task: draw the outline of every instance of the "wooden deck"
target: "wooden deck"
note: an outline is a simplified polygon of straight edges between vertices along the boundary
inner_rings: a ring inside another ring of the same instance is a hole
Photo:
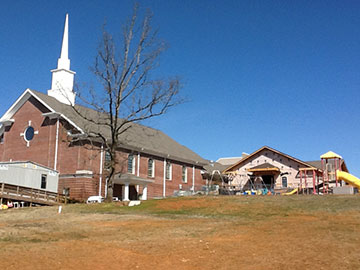
[[[66,203],[67,199],[65,196],[57,193],[38,189],[34,189],[26,187],[18,186],[4,183],[0,183],[0,203],[2,203],[3,199],[9,199],[13,201],[20,201],[44,205],[56,205]]]

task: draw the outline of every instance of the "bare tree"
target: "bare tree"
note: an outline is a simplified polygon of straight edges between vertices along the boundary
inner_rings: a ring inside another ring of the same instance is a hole
[[[98,113],[96,117],[91,116],[75,106],[74,108],[86,121],[99,128],[86,131],[89,137],[100,140],[110,158],[108,165],[108,186],[107,199],[111,201],[113,194],[113,180],[119,166],[120,158],[118,147],[121,143],[120,135],[127,131],[133,124],[147,119],[162,115],[171,107],[180,103],[179,93],[180,83],[178,78],[154,79],[153,71],[157,68],[159,57],[165,48],[164,43],[157,38],[157,32],[151,28],[152,15],[149,11],[144,16],[139,16],[139,6],[135,3],[132,15],[123,28],[119,44],[115,41],[112,35],[103,28],[102,40],[97,52],[95,63],[92,71],[99,80],[102,86],[101,91],[90,89],[90,95],[80,95],[81,100],[89,107]]]

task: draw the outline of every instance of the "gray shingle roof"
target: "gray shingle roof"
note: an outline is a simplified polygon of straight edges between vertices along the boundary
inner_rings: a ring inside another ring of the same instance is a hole
[[[306,163],[316,168],[321,170],[322,168],[321,160],[317,160],[315,161],[306,161]]]
[[[208,161],[208,164],[204,166],[204,169],[211,174],[213,171],[218,170],[220,173],[228,167],[227,165],[224,165],[217,162],[214,162]]]
[[[120,135],[121,147],[131,150],[137,150],[148,154],[166,158],[177,161],[187,162],[186,163],[203,165],[207,164],[207,161],[185,146],[180,144],[161,131],[140,124],[132,123],[130,128],[127,131]],[[56,100],[56,99],[38,91],[31,90],[34,94],[55,111],[63,115],[79,128],[87,133],[90,131],[95,132],[100,132],[110,139],[110,131],[108,127],[103,125],[96,125],[86,120],[75,112],[73,108]],[[80,106],[75,106],[81,113],[85,113],[89,119],[105,119],[103,114],[91,109]]]

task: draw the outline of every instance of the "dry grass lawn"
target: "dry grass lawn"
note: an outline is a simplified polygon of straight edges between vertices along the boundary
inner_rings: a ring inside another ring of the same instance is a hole
[[[150,200],[135,207],[124,207],[114,204],[88,205],[64,205],[62,214],[57,214],[57,207],[46,207],[6,210],[0,212],[0,269],[360,269],[360,196],[301,196],[283,197],[279,196],[259,197],[219,197],[174,198],[163,200]]]

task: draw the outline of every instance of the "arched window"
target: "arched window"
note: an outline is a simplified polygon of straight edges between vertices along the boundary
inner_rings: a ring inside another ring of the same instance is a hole
[[[282,187],[286,188],[287,186],[287,178],[288,177],[284,176],[282,178]]]
[[[148,163],[148,177],[154,177],[155,175],[155,164],[153,159],[149,158]]]
[[[129,154],[128,157],[128,173],[135,174],[135,157],[131,154]]]

